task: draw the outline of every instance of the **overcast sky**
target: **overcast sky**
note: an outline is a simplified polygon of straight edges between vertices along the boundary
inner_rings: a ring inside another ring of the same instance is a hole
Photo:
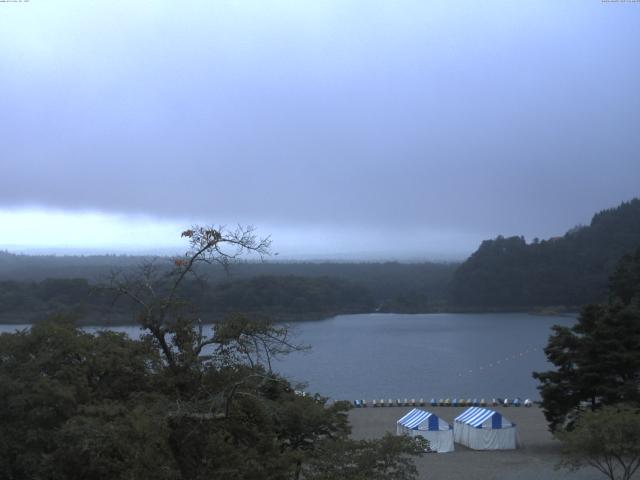
[[[478,1],[376,0],[91,1],[31,0],[27,3],[0,3],[0,244],[12,248],[65,247],[120,250],[179,247],[179,231],[192,223],[252,224],[273,237],[275,249],[284,257],[387,258],[461,258],[471,253],[482,239],[498,235],[557,236],[578,223],[588,223],[593,213],[640,195],[640,3],[592,0]]]

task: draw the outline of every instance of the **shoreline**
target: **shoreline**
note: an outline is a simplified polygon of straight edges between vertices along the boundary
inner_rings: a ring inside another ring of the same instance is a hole
[[[469,315],[508,314],[525,314],[536,317],[563,317],[570,318],[578,315],[579,311],[575,309],[558,310],[554,309],[519,309],[482,309],[473,310],[459,309],[436,310],[421,312],[384,312],[380,311],[362,312],[321,313],[272,315],[262,312],[237,312],[240,314],[268,319],[275,323],[286,323],[293,324],[303,322],[319,322],[340,316],[363,315],[405,315],[409,316],[422,315],[454,314]],[[108,313],[102,312],[96,312],[92,314],[80,315],[76,324],[81,327],[130,327],[139,326],[132,320],[134,314],[119,312]],[[74,315],[78,313],[71,311],[63,311],[55,312],[39,312],[28,314],[21,312],[16,315],[5,313],[0,313],[0,325],[32,325],[43,321],[56,314],[65,314]],[[224,320],[224,314],[211,314],[203,324],[212,325]]]

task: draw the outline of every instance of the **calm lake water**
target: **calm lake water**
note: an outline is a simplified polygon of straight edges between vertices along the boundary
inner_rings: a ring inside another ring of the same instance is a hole
[[[554,324],[570,326],[576,318],[565,317],[537,316],[518,314],[441,314],[407,315],[391,314],[345,315],[317,322],[305,322],[295,326],[299,340],[312,346],[309,354],[293,354],[279,363],[278,369],[292,379],[306,380],[309,385],[307,390],[340,399],[405,398],[515,397],[539,399],[535,381],[530,374],[533,370],[543,371],[550,368],[543,351]]]
[[[576,321],[571,317],[537,316],[514,313],[510,314],[435,314],[413,315],[385,314],[343,315],[320,321],[302,322],[291,325],[297,341],[312,346],[311,352],[291,354],[276,363],[275,368],[293,381],[304,381],[308,383],[307,391],[320,393],[335,399],[412,398],[470,398],[515,397],[539,399],[535,381],[531,376],[532,371],[543,371],[550,368],[542,350],[546,344],[552,324],[571,325]],[[118,327],[113,330],[124,331],[135,337],[139,332],[138,327]],[[12,331],[25,325],[0,325],[0,332]]]

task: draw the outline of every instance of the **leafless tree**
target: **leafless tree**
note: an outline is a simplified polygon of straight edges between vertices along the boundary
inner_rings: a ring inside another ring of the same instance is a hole
[[[115,301],[124,297],[136,305],[137,321],[158,346],[169,368],[176,368],[190,365],[200,357],[207,346],[217,344],[221,350],[229,349],[232,342],[235,353],[242,353],[250,364],[264,359],[269,368],[273,354],[285,353],[296,348],[289,340],[287,330],[264,326],[259,327],[259,322],[243,322],[240,330],[227,329],[224,336],[204,333],[202,320],[189,301],[181,297],[180,288],[189,277],[199,278],[198,266],[216,264],[226,269],[241,256],[248,254],[258,255],[261,260],[270,253],[271,237],[259,238],[252,227],[237,226],[234,230],[223,227],[195,226],[181,233],[189,241],[188,249],[184,256],[172,258],[169,266],[156,259],[148,261],[132,272],[114,272],[109,279],[108,287],[114,294]]]

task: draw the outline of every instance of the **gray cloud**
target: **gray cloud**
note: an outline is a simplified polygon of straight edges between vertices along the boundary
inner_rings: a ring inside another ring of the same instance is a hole
[[[167,219],[205,219],[266,224],[284,231],[317,227],[336,232],[387,232],[416,238],[414,249],[440,232],[451,234],[456,251],[473,249],[477,239],[502,233],[544,237],[559,234],[574,224],[588,221],[593,212],[639,194],[640,56],[639,7],[592,2],[456,2],[199,2],[164,4],[108,1],[80,5],[76,2],[30,2],[24,5],[0,6],[0,42],[13,47],[0,50],[0,136],[0,207],[40,206],[72,210],[87,209],[120,213],[140,213]],[[389,248],[382,241],[372,249]]]

